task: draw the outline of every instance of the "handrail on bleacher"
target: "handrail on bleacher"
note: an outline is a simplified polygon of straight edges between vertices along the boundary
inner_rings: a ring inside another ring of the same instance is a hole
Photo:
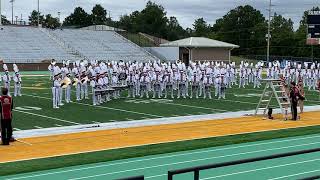
[[[188,168],[180,169],[176,170],[168,171],[168,180],[173,180],[173,176],[175,175],[188,173],[193,172],[194,174],[194,180],[199,180],[200,172],[201,170],[205,170],[223,167],[236,165],[249,163],[254,162],[267,160],[286,157],[299,155],[303,154],[307,154],[311,153],[320,152],[320,148],[316,148],[314,149],[313,149],[298,151],[286,153],[272,155],[266,156],[261,157],[251,158],[240,160],[226,162],[213,164],[207,165],[199,166]]]

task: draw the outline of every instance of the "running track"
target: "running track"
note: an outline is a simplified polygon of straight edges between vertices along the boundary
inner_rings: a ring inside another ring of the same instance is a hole
[[[51,180],[60,180],[67,179],[71,180],[94,179],[109,180],[131,176],[144,175],[146,179],[157,180],[167,180],[167,171],[194,166],[242,159],[295,151],[320,147],[320,134],[316,135],[304,136],[282,139],[279,139],[227,146],[167,154],[109,162],[78,166],[39,172],[30,173],[4,177],[0,177],[0,179],[10,179],[14,180],[27,179],[38,180],[42,179]],[[231,180],[238,179],[267,179],[271,180],[286,179],[295,179],[320,174],[320,153],[313,153],[286,158],[276,159],[243,165],[240,165],[212,170],[200,171],[200,177],[202,180],[217,179]],[[174,176],[174,180],[192,180],[191,174]]]

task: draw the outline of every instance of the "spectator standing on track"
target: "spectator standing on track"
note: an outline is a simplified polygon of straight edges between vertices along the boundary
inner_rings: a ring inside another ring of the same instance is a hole
[[[13,103],[12,96],[11,98],[8,94],[8,89],[6,88],[2,88],[2,96],[0,97],[1,115],[1,130],[2,128],[1,134],[2,144],[5,145],[9,145],[10,140],[13,140],[12,135],[12,130],[13,132],[12,125],[12,115]]]
[[[292,120],[296,121],[297,119],[297,107],[299,98],[303,98],[300,93],[298,87],[297,87],[295,82],[291,82],[290,96],[291,102],[292,119]]]

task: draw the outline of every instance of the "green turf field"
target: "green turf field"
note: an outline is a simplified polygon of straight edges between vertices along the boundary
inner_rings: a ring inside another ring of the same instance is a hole
[[[72,97],[73,103],[65,105],[59,109],[52,109],[51,91],[50,87],[51,83],[48,76],[28,76],[23,78],[23,82],[22,97],[18,97],[14,99],[15,110],[14,119],[14,127],[16,131],[21,130],[78,125],[81,124],[91,124],[120,121],[125,121],[151,119],[166,117],[171,117],[210,114],[226,112],[231,112],[247,110],[254,110],[258,101],[263,89],[254,89],[250,85],[245,89],[240,89],[235,86],[231,89],[227,89],[226,100],[192,99],[138,99],[127,98],[124,91],[123,98],[109,102],[100,106],[92,106],[91,100],[86,100],[79,102],[75,102],[75,89],[72,90]],[[307,100],[304,105],[320,105],[319,93],[315,91],[306,91],[306,96]],[[43,72],[37,73],[33,71],[32,75],[43,74]]]
[[[314,135],[293,137],[292,138],[278,139],[219,147],[213,148],[199,149],[192,151],[183,151],[174,153],[151,156],[108,162],[69,167],[39,172],[30,173],[4,177],[1,178],[14,180],[23,179],[44,179],[48,180],[63,179],[75,180],[86,179],[106,179],[110,180],[129,176],[144,175],[145,179],[162,180],[167,179],[167,174],[168,170],[172,170],[189,167],[250,158],[309,149],[320,147],[319,134]],[[320,174],[320,153],[312,153],[310,154],[300,155],[292,157],[275,159],[222,168],[211,170],[200,171],[200,178],[204,180],[211,179],[249,179],[247,180],[266,179],[272,180],[281,179],[295,179]],[[192,174],[175,175],[174,180],[192,180]]]

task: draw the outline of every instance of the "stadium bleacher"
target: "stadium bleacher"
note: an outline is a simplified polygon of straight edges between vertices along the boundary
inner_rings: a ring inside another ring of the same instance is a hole
[[[154,61],[156,58],[137,45],[131,42],[115,32],[111,31],[72,30],[68,29],[59,30],[53,30],[30,27],[22,27],[2,26],[3,29],[0,32],[0,59],[4,60],[8,63],[37,63],[55,58],[57,61],[68,60],[77,60],[81,59],[94,60],[102,60],[117,61],[121,60],[126,61]]]

